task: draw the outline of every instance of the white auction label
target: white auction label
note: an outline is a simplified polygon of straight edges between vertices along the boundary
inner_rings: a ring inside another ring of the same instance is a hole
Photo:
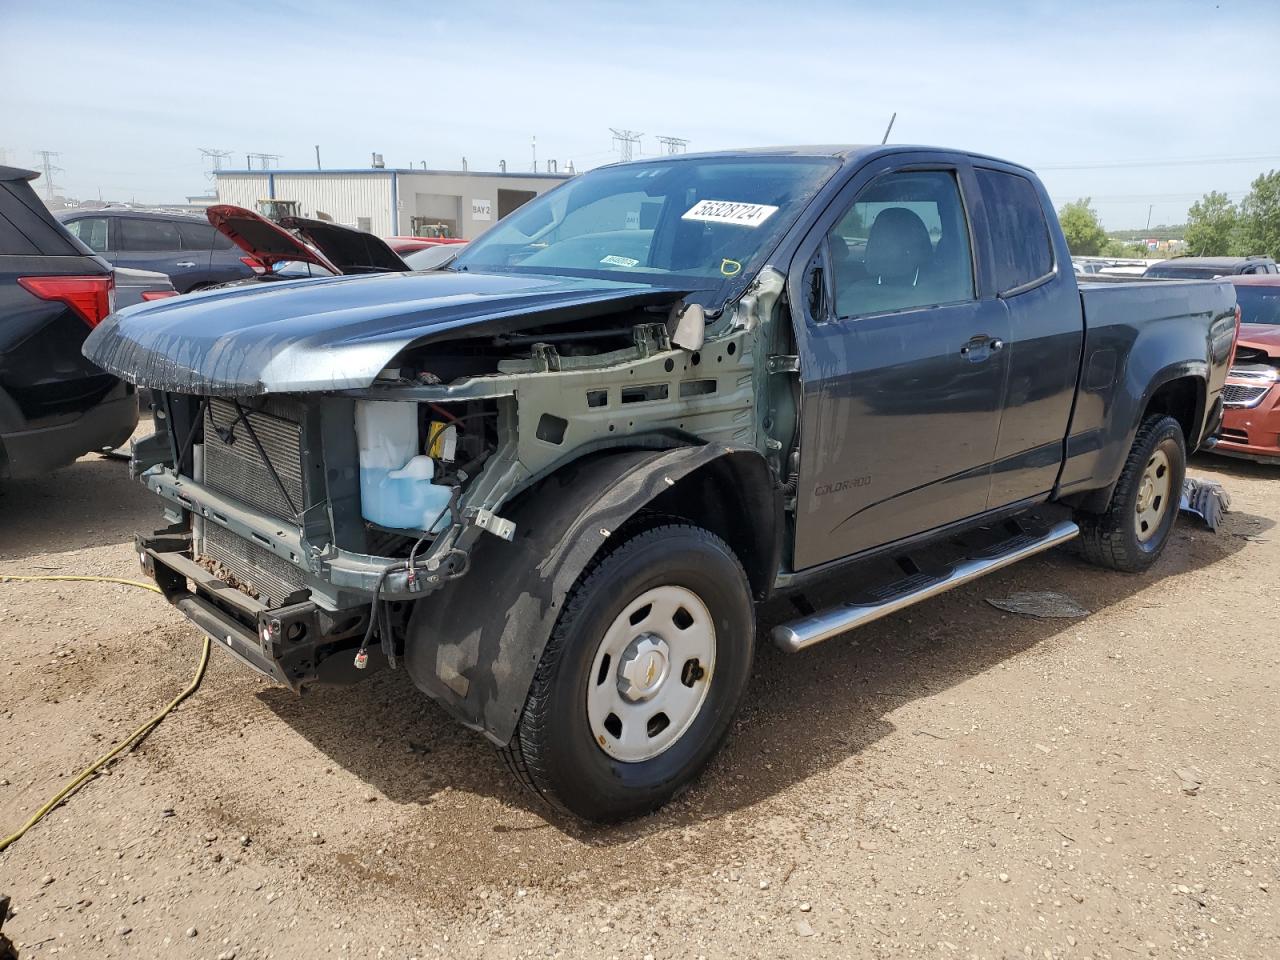
[[[760,225],[780,208],[775,206],[751,203],[714,200],[701,200],[682,215],[682,219],[718,223],[727,223],[755,228]]]

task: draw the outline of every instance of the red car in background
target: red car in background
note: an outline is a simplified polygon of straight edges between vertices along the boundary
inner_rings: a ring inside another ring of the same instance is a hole
[[[1241,314],[1241,324],[1234,361],[1223,392],[1224,418],[1213,452],[1262,462],[1280,463],[1280,308],[1280,275],[1262,274],[1229,277],[1235,287]]]

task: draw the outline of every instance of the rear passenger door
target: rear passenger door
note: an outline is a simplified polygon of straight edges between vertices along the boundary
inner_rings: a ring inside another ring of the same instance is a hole
[[[983,284],[1008,313],[1007,384],[991,480],[989,507],[997,508],[1049,494],[1057,481],[1078,380],[1083,337],[1083,315],[1074,274],[1064,250],[1059,257],[1046,213],[1048,201],[1034,181],[1013,169],[974,167],[984,220],[988,270]]]
[[[167,275],[179,293],[186,293],[196,281],[193,277],[198,269],[197,262],[183,252],[177,226],[173,221],[150,217],[121,216],[116,219],[118,246],[115,261],[116,265],[160,272]]]
[[[194,263],[190,275],[190,285],[211,283],[234,278],[216,276],[213,267],[213,252],[216,239],[223,236],[209,224],[194,219],[175,221],[181,242],[184,259]]]
[[[968,165],[895,154],[859,173],[799,247],[800,262],[810,264],[798,288],[812,292],[803,323],[796,323],[802,381],[800,486],[797,495],[795,569],[802,569],[858,553],[982,513],[986,508],[1003,395],[1008,314],[1002,303],[980,298],[975,269],[975,240],[965,199],[976,191]]]

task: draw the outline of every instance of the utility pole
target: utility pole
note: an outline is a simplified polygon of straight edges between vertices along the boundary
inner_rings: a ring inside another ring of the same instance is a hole
[[[320,153],[320,148],[318,144],[314,146],[315,151],[317,168],[318,171],[322,170],[321,160]]]
[[[56,187],[54,181],[54,172],[62,172],[62,168],[53,164],[53,159],[59,156],[59,152],[44,150],[36,151],[36,156],[40,158],[44,179],[45,192],[48,205],[52,208]]]
[[[1150,229],[1151,219],[1154,205],[1150,203],[1149,207],[1148,216],[1146,224],[1146,228],[1145,232],[1149,233]]]
[[[896,110],[892,115],[881,142],[883,144],[887,143],[891,130],[896,120]]]
[[[537,167],[536,136],[535,134],[531,139],[532,159],[532,170],[535,174],[538,168]]]
[[[684,153],[689,142],[687,139],[668,136],[657,136],[656,138],[661,145],[665,148],[665,153],[669,155]]]
[[[610,128],[613,138],[613,142],[617,145],[620,152],[620,158],[623,163],[633,160],[633,149],[638,147],[643,133],[626,129]]]

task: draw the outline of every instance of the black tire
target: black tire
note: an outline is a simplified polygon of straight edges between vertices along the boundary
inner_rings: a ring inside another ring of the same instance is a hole
[[[753,658],[755,621],[749,582],[737,557],[718,536],[690,524],[668,523],[643,531],[622,543],[589,568],[571,590],[542,657],[511,743],[500,751],[513,773],[524,785],[559,810],[595,822],[614,822],[644,814],[661,806],[695,779],[722,743],[745,692]],[[715,662],[709,688],[689,726],[662,754],[637,762],[615,760],[597,743],[588,719],[587,693],[595,657],[604,633],[629,604],[648,590],[669,585],[691,590],[705,604],[715,628]]]
[[[1169,415],[1156,414],[1146,418],[1141,425],[1106,510],[1100,515],[1077,510],[1076,520],[1081,530],[1079,541],[1082,555],[1089,563],[1125,572],[1140,572],[1146,570],[1159,558],[1170,538],[1177,519],[1187,460],[1185,440],[1180,423]],[[1157,452],[1163,453],[1168,462],[1170,492],[1161,518],[1153,531],[1139,530],[1138,506],[1145,470]]]

